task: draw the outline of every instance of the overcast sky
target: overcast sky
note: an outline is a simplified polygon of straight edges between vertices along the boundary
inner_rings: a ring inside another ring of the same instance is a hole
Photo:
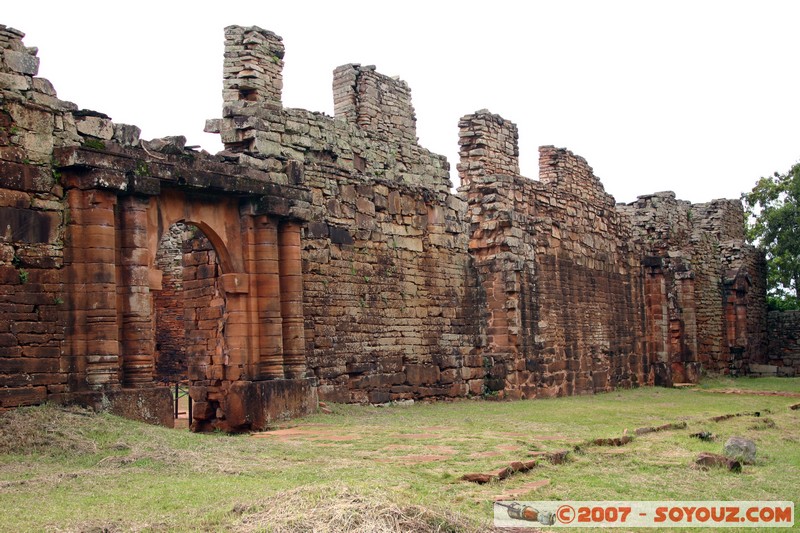
[[[286,46],[283,104],[332,114],[331,70],[344,63],[376,64],[379,72],[406,80],[411,88],[421,145],[447,157],[457,186],[457,124],[460,116],[485,108],[519,124],[522,174],[535,178],[538,174],[538,145],[564,146],[587,159],[610,193],[625,203],[650,192],[674,190],[680,198],[700,202],[722,197],[737,198],[761,176],[788,169],[800,159],[800,56],[799,1],[561,1],[326,1],[179,2],[175,1],[96,2],[27,0],[3,3],[0,22],[26,32],[25,45],[39,47],[40,75],[51,80],[61,98],[110,115],[117,122],[139,125],[144,139],[181,134],[212,153],[222,149],[216,136],[203,133],[204,120],[221,116],[223,28],[229,24],[256,25],[282,35]]]

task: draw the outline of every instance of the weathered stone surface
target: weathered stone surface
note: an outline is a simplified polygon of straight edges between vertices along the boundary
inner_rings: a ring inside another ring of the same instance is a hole
[[[713,433],[706,431],[699,431],[701,432],[694,433],[689,435],[690,437],[705,441],[714,441],[717,437]]]
[[[0,86],[10,90],[22,91],[30,89],[30,84],[29,80],[26,76],[17,74],[0,72]]]
[[[680,422],[676,423],[670,423],[659,426],[653,427],[646,427],[638,428],[634,431],[636,435],[642,435],[650,433],[671,430],[684,429],[688,426],[686,422]]]
[[[186,137],[182,136],[170,136],[166,137],[153,139],[144,143],[145,149],[161,153],[177,155],[182,153],[185,151]]]
[[[34,76],[38,73],[39,63],[39,58],[24,51],[17,51],[6,49],[3,55],[3,61],[4,67],[13,72],[29,76]]]
[[[480,484],[484,484],[494,480],[501,480],[505,479],[511,475],[514,471],[509,467],[502,467],[486,473],[478,473],[466,474],[462,476],[462,480]]]
[[[743,243],[741,204],[725,200],[692,205],[664,192],[648,195],[627,206],[616,205],[584,159],[563,148],[541,147],[539,181],[519,176],[517,126],[483,109],[459,122],[461,190],[453,195],[447,160],[418,145],[409,86],[368,66],[347,64],[334,71],[335,118],[281,105],[284,46],[279,36],[257,27],[226,27],[222,118],[209,121],[206,130],[219,133],[226,149],[215,157],[186,147],[182,136],[140,142],[138,127],[113,123],[107,115],[59,100],[49,81],[34,77],[39,59],[21,43],[22,33],[0,25],[0,260],[0,324],[15,324],[0,331],[3,408],[53,397],[96,399],[119,389],[143,391],[141,411],[166,409],[160,382],[189,381],[194,428],[236,430],[262,426],[280,415],[306,412],[318,395],[334,401],[383,403],[482,395],[495,399],[548,397],[606,391],[616,387],[694,382],[702,371],[733,373],[768,367],[789,375],[798,367],[790,339],[800,325],[791,318],[773,321],[785,346],[766,351],[764,258]],[[126,413],[140,405],[126,400]],[[22,374],[38,375],[27,385]],[[640,431],[673,429],[671,424]]]
[[[10,242],[33,243],[54,243],[58,237],[61,218],[59,211],[35,211],[28,209],[22,209],[14,207],[0,207],[0,226],[3,230],[3,234],[0,239]]]
[[[108,118],[86,115],[88,116],[77,116],[75,120],[77,131],[81,134],[99,139],[108,140],[112,139],[114,132],[114,125]]]
[[[536,467],[536,460],[529,460],[527,461],[515,461],[506,466],[484,473],[472,473],[463,475],[460,480],[481,484],[485,484],[494,481],[505,479],[514,474],[527,472]]]
[[[774,373],[760,372],[764,374],[793,377],[800,375],[800,311],[771,311],[767,317],[767,329],[769,333],[769,341],[766,351],[766,356],[759,361],[774,368]],[[751,373],[757,370],[756,365],[751,364],[749,368]]]
[[[600,446],[622,446],[627,444],[633,441],[633,437],[627,435],[622,437],[606,438],[601,438],[595,439],[591,441],[593,445]]]
[[[112,140],[124,146],[135,147],[139,145],[139,137],[141,133],[141,129],[135,125],[119,124],[113,124],[113,131]]]
[[[731,436],[725,443],[723,448],[725,456],[745,464],[754,464],[756,457],[756,444],[752,440],[737,436]]]
[[[562,464],[567,461],[568,455],[569,457],[570,450],[557,450],[559,451],[547,452],[540,452],[538,451],[530,452],[530,455],[543,458],[553,464],[556,465]]]

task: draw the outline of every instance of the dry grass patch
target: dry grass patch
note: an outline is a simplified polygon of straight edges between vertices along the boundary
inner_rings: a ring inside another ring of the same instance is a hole
[[[464,401],[377,409],[369,406],[331,405],[332,413],[292,421],[280,431],[261,436],[200,434],[151,426],[80,410],[45,407],[27,408],[0,415],[0,531],[85,531],[89,530],[128,531],[342,531],[481,531],[491,526],[491,500],[506,493],[523,499],[624,500],[766,499],[800,501],[800,411],[787,408],[797,400],[780,396],[708,394],[701,390],[644,388],[591,396],[515,402]],[[687,428],[643,434],[621,449],[582,445],[560,465],[541,459],[532,471],[480,486],[459,480],[463,473],[488,472],[531,457],[532,453],[562,450],[600,438],[617,437],[643,426],[658,426],[685,420]],[[720,453],[724,441],[733,434],[756,440],[759,459],[739,474],[690,467],[700,452]],[[757,390],[800,390],[800,379],[764,384],[755,381],[723,383],[728,388],[754,384]],[[712,423],[711,416],[759,411],[762,417],[740,416]],[[710,443],[688,436],[703,430],[719,437]]]
[[[232,514],[241,516],[231,524],[233,530],[242,532],[263,531],[274,533],[308,532],[319,533],[361,532],[365,533],[446,532],[476,533],[487,530],[476,525],[465,517],[446,509],[435,509],[414,505],[399,505],[392,502],[392,494],[367,493],[340,484],[316,488],[302,487],[285,492],[279,496],[251,504],[235,506]]]

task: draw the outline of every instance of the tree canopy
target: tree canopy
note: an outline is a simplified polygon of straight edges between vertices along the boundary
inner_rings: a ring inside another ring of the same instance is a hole
[[[748,240],[766,251],[768,298],[770,307],[777,309],[800,309],[800,163],[796,163],[786,174],[775,173],[772,177],[761,177],[751,192],[741,195],[748,214],[747,232]]]

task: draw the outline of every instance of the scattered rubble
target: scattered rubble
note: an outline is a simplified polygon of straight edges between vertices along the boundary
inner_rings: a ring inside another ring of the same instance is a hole
[[[707,452],[703,452],[698,455],[694,464],[702,468],[716,467],[725,468],[732,472],[741,472],[742,468],[741,463],[738,461],[730,459],[722,455]]]
[[[642,435],[654,432],[658,432],[662,431],[684,429],[688,426],[686,422],[679,422],[677,423],[670,423],[655,427],[646,427],[638,428],[634,431],[636,435]]]
[[[731,436],[725,443],[723,448],[725,457],[739,461],[744,464],[754,464],[756,457],[756,443],[750,439],[738,436]]]

